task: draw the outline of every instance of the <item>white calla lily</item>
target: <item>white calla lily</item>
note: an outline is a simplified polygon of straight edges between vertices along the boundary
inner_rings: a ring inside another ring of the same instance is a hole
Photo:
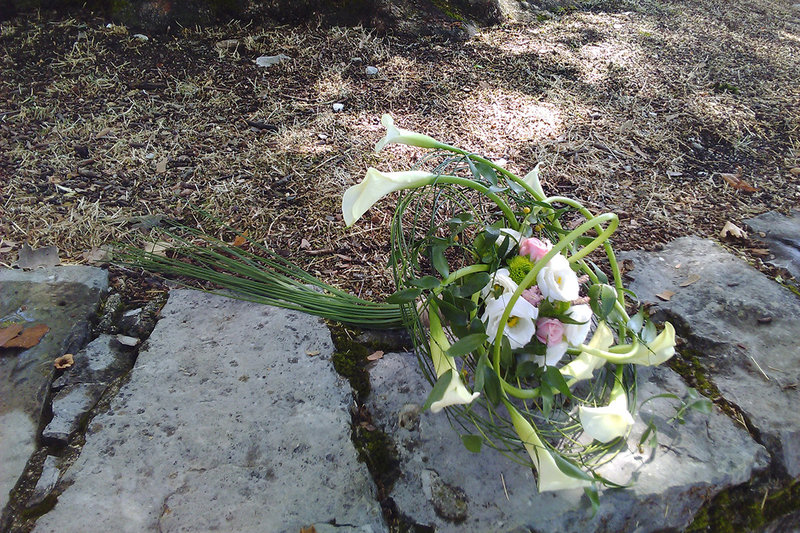
[[[396,143],[425,148],[441,148],[445,145],[426,135],[421,134],[395,127],[393,118],[388,113],[381,116],[381,123],[387,130],[386,135],[375,145],[375,152],[379,152],[388,144]]]
[[[505,241],[510,238],[513,242],[510,244],[508,246],[507,252],[510,253],[513,248],[521,242],[522,237],[521,232],[508,228],[501,228],[499,231],[500,235],[495,242],[495,246],[499,247],[502,246]]]
[[[591,485],[590,481],[571,477],[560,470],[550,452],[545,446],[534,429],[526,419],[514,408],[510,404],[506,404],[514,427],[536,468],[538,476],[538,488],[539,492],[564,490],[582,488]]]
[[[513,307],[503,330],[503,335],[508,338],[511,349],[516,349],[525,346],[532,338],[536,331],[535,320],[538,315],[538,309],[522,298],[518,298]],[[494,340],[499,329],[502,317],[513,294],[505,293],[496,298],[487,298],[485,311],[480,320],[486,325],[486,332],[490,340]]]
[[[395,191],[423,186],[432,183],[437,175],[428,172],[420,171],[390,172],[381,172],[374,168],[370,167],[367,172],[365,177],[359,184],[352,186],[344,193],[342,201],[342,210],[345,223],[348,227],[355,223],[364,213],[383,197]]]
[[[560,253],[552,257],[548,263],[537,273],[537,284],[544,297],[552,301],[571,301],[579,298],[579,285],[577,276],[570,266],[568,259]]]
[[[448,356],[445,352],[450,346],[448,339],[441,325],[437,310],[433,304],[429,310],[430,332],[430,352],[437,378],[439,378],[449,371],[452,371],[451,379],[441,399],[432,403],[430,407],[431,412],[438,413],[446,406],[468,404],[480,396],[479,392],[470,393],[461,380],[458,370],[452,357]]]
[[[605,365],[607,359],[593,355],[584,351],[579,354],[575,359],[560,369],[561,374],[566,378],[572,378],[570,385],[575,382],[590,379],[592,378],[594,370],[598,369]],[[614,338],[611,330],[603,320],[598,325],[587,347],[591,349],[602,350],[606,350],[613,344]]]
[[[582,322],[582,324],[566,324],[564,330],[564,334],[568,343],[572,346],[579,346],[584,342],[591,328],[591,321],[593,314],[590,306],[585,304],[571,306],[566,312],[569,317],[577,322]]]
[[[664,329],[654,340],[646,344],[642,344],[635,340],[631,345],[617,346],[610,349],[595,349],[585,345],[580,346],[583,350],[593,355],[615,364],[636,364],[644,366],[655,366],[663,363],[670,359],[675,353],[675,330],[671,323],[666,322]]]
[[[537,163],[533,170],[532,170],[522,178],[524,182],[532,188],[535,192],[541,196],[540,200],[545,198],[544,192],[541,186],[539,176],[539,172],[541,163]]]
[[[628,409],[627,395],[623,387],[619,385],[612,390],[610,402],[607,406],[599,407],[590,407],[580,406],[578,411],[581,424],[586,434],[600,442],[607,443],[619,437],[623,437],[627,435],[634,423],[634,419]]]

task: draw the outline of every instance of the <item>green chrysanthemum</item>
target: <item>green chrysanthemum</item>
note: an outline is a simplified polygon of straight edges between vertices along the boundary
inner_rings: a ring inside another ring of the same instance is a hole
[[[524,256],[515,256],[508,260],[509,275],[515,283],[520,284],[525,277],[530,271],[533,268],[534,264],[531,260]]]

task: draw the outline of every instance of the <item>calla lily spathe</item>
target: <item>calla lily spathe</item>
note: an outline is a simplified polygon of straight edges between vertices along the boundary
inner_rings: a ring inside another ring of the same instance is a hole
[[[581,488],[591,485],[591,482],[569,476],[560,470],[552,456],[528,421],[510,404],[506,404],[514,427],[536,468],[538,475],[538,492],[554,491]]]
[[[623,346],[616,346],[610,349],[593,349],[585,345],[582,348],[591,354],[603,358],[609,362],[616,364],[636,364],[644,366],[654,366],[662,364],[671,358],[675,352],[675,330],[671,323],[666,322],[664,329],[654,340],[646,344],[642,344],[635,340],[631,345]]]
[[[594,370],[598,369],[605,365],[607,359],[593,355],[584,351],[579,354],[575,359],[560,369],[561,374],[566,378],[572,378],[571,384],[575,382],[590,379],[592,378]],[[614,338],[611,330],[603,320],[598,325],[587,347],[591,349],[600,350],[606,350],[613,344]]]
[[[424,186],[433,182],[436,175],[428,172],[420,171],[390,172],[381,172],[374,168],[370,167],[367,172],[365,178],[358,184],[350,187],[344,194],[342,201],[342,210],[345,223],[348,227],[355,223],[363,214],[382,198],[392,192],[405,189]]]
[[[428,136],[399,128],[395,127],[393,118],[388,113],[381,116],[381,123],[387,130],[386,135],[375,145],[375,152],[379,152],[388,144],[396,143],[425,148],[442,148],[443,144]]]
[[[446,406],[469,404],[480,396],[479,392],[470,393],[461,380],[453,358],[444,353],[450,346],[448,339],[443,330],[436,307],[432,305],[429,311],[430,331],[430,352],[437,378],[452,370],[451,380],[442,397],[431,404],[430,409],[432,413],[438,413]]]
[[[635,422],[628,409],[627,394],[621,386],[613,389],[609,405],[601,407],[579,407],[579,418],[585,433],[597,441],[607,443],[619,437],[625,437]]]

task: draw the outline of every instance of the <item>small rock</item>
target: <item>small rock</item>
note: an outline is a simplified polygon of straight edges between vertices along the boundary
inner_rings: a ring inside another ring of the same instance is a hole
[[[122,311],[122,298],[117,292],[108,296],[102,307],[101,317],[95,330],[102,333],[116,334],[119,330],[117,323],[117,319]]]
[[[283,54],[279,54],[272,56],[262,56],[258,57],[255,61],[258,66],[263,67],[269,67],[280,63],[286,60],[291,58]]]
[[[379,70],[377,67],[371,66],[367,66],[365,69],[365,74],[370,77],[374,77],[378,74]]]
[[[336,112],[341,112],[344,108],[344,104],[340,103],[334,103],[332,106],[333,111]]]
[[[139,33],[132,35],[133,38],[139,40],[143,42],[145,42],[149,40],[149,37],[146,35]]]
[[[135,337],[118,334],[116,337],[117,341],[122,345],[132,347],[138,345],[141,340]]]
[[[61,445],[66,445],[72,435],[76,433],[82,422],[101,397],[106,388],[106,384],[81,384],[66,387],[56,394],[52,402],[53,418],[43,431],[42,438],[47,441],[53,441]]]
[[[27,504],[29,508],[38,505],[43,502],[52,491],[58,481],[60,474],[57,464],[58,458],[55,456],[48,455],[44,462],[42,472],[31,496]]]

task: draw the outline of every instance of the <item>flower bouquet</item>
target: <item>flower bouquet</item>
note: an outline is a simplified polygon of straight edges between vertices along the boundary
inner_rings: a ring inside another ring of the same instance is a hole
[[[184,226],[159,231],[174,243],[168,255],[161,255],[130,246],[118,248],[118,262],[170,275],[211,282],[234,293],[235,297],[303,311],[361,327],[407,327],[412,335],[423,373],[433,386],[423,407],[436,414],[444,409],[468,450],[478,452],[484,444],[537,471],[539,492],[583,487],[595,503],[597,484],[615,485],[595,472],[596,467],[608,460],[634,424],[629,407],[635,403],[635,365],[660,365],[674,354],[675,330],[668,322],[661,333],[641,312],[628,315],[619,268],[609,240],[619,222],[612,212],[595,215],[574,199],[544,195],[536,169],[521,178],[489,160],[426,136],[397,128],[389,114],[381,118],[388,132],[376,147],[376,151],[393,142],[432,150],[413,171],[384,173],[370,167],[363,181],[345,191],[342,202],[344,220],[349,228],[379,200],[396,191],[401,193],[391,224],[391,264],[398,290],[384,302],[369,302],[326,284],[249,238],[250,251]]]
[[[546,197],[538,180],[538,167],[522,179],[491,161],[426,136],[397,128],[388,114],[381,119],[388,132],[375,148],[379,151],[388,144],[397,143],[435,150],[435,154],[422,160],[433,169],[386,173],[370,168],[363,181],[347,190],[343,198],[344,221],[350,226],[381,198],[394,191],[402,191],[391,225],[391,261],[398,290],[387,301],[401,306],[425,375],[434,386],[424,405],[434,413],[446,409],[467,448],[478,452],[484,443],[536,469],[540,492],[590,486],[598,482],[612,484],[593,471],[626,435],[634,423],[628,404],[635,394],[635,365],[659,365],[674,355],[675,330],[668,322],[661,333],[641,313],[628,316],[620,272],[609,239],[619,224],[614,213],[594,215],[572,198]],[[591,252],[605,260],[610,277],[589,259]]]

